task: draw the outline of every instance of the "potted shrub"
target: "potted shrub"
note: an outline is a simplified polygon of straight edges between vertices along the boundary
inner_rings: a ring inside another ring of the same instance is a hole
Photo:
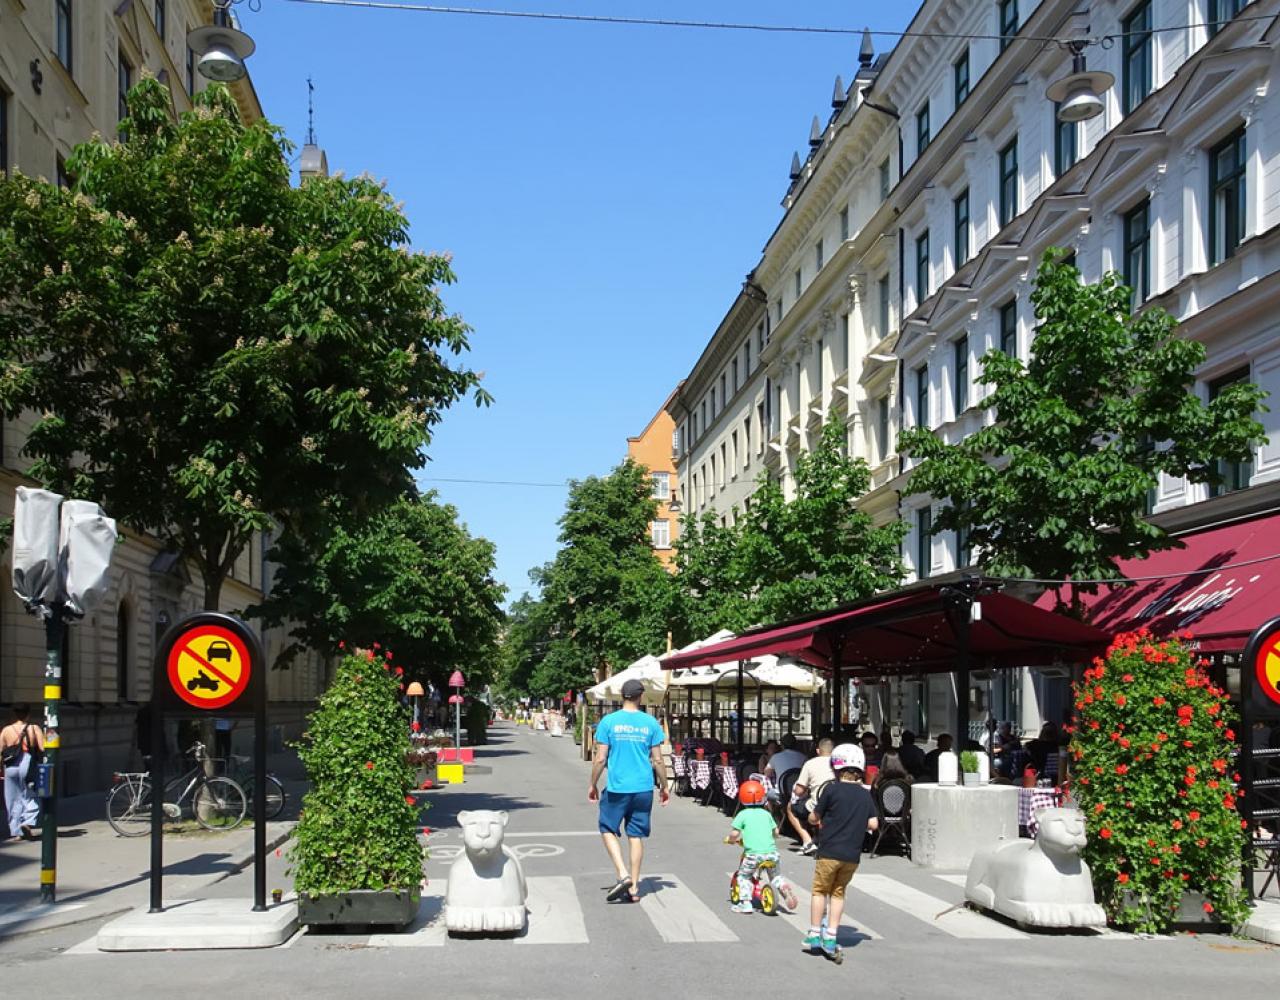
[[[964,751],[959,756],[959,763],[963,778],[963,785],[968,786],[977,786],[979,782],[979,767],[977,754],[972,751]]]
[[[408,712],[399,702],[397,678],[391,673],[389,658],[374,651],[359,651],[343,656],[333,682],[310,717],[298,750],[310,782],[289,855],[303,925],[387,925],[401,927],[412,921],[418,912],[425,852],[417,837],[420,808],[409,795],[415,775],[405,756],[410,750]]]
[[[1181,639],[1159,640],[1144,631],[1117,636],[1104,657],[1096,658],[1074,690],[1077,719],[1071,749],[1074,766],[1073,796],[1086,815],[1088,834],[1085,857],[1092,871],[1097,897],[1115,924],[1141,932],[1158,933],[1188,922],[1189,915],[1219,926],[1240,926],[1248,916],[1240,881],[1240,865],[1245,837],[1237,807],[1237,781],[1232,762],[1237,750],[1227,697],[1204,672],[1205,662]]]

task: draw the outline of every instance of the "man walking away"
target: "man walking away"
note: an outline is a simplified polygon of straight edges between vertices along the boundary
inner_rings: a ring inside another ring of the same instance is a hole
[[[632,679],[622,686],[623,708],[607,715],[598,723],[595,735],[596,744],[588,794],[589,801],[600,803],[598,824],[606,850],[617,872],[617,882],[608,892],[607,901],[637,901],[645,838],[649,835],[654,785],[658,786],[662,807],[667,805],[669,793],[661,750],[664,734],[660,724],[639,707],[644,690],[642,682]],[[625,863],[620,838],[624,833],[628,840],[630,871]],[[602,797],[597,787],[601,773],[608,768],[607,786]]]

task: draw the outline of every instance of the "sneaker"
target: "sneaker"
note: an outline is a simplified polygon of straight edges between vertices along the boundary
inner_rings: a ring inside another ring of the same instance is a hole
[[[816,843],[812,841],[801,848],[800,853],[805,856],[812,856],[816,854],[818,849]]]
[[[840,954],[841,948],[836,939],[823,937],[821,940],[821,951],[828,957],[835,957]]]
[[[731,904],[732,912],[749,914],[754,913],[754,906],[749,902],[742,902],[735,904]]]
[[[802,949],[812,954],[818,953],[822,951],[823,942],[820,934],[808,933],[802,943]]]

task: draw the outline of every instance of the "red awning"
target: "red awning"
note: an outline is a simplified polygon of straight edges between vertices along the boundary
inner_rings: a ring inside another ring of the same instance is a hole
[[[973,600],[981,609],[981,617],[971,623],[969,648],[972,667],[1025,665],[1087,659],[1105,647],[1110,635],[1090,626],[1001,593],[985,590],[980,580],[960,584],[927,584],[893,592],[843,608],[785,623],[759,628],[722,642],[661,658],[664,669],[677,669],[770,655],[787,655],[819,668],[830,668],[835,660],[853,675],[941,672],[953,669],[958,650],[957,617],[967,609],[967,602],[957,604],[956,597],[966,587],[979,591]]]
[[[1143,559],[1122,560],[1118,565],[1122,573],[1136,583],[1102,585],[1098,594],[1084,597],[1093,625],[1112,634],[1145,627],[1158,636],[1189,630],[1204,652],[1241,650],[1256,627],[1280,612],[1280,514],[1274,513],[1179,536],[1185,547],[1154,553]],[[1052,607],[1054,596],[1051,592],[1036,602],[1039,608]]]

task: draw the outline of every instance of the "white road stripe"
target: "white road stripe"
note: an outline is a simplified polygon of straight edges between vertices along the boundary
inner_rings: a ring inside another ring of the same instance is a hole
[[[25,907],[17,908],[7,913],[0,914],[0,925],[5,925],[32,921],[48,915],[65,913],[79,909],[88,904],[82,903],[43,903]]]
[[[807,935],[809,925],[809,913],[811,898],[809,890],[793,882],[792,884],[799,901],[796,914],[787,916],[787,920]],[[841,927],[852,929],[863,938],[874,940],[882,940],[883,936],[855,917],[846,908],[841,921]],[[862,876],[854,875],[855,883]],[[846,907],[852,902],[846,897]],[[849,944],[847,937],[842,943]]]
[[[906,913],[951,936],[972,939],[1026,939],[1028,934],[964,908],[952,908],[952,904],[883,875],[858,873],[850,887],[875,900]]]
[[[99,955],[108,954],[99,950],[97,946],[97,934],[80,943],[63,951],[62,955],[66,956],[71,955]]]
[[[403,933],[376,934],[369,937],[367,943],[368,947],[431,947],[442,946],[446,943],[447,935],[443,914],[446,885],[445,880],[433,879],[430,885],[438,890],[438,895],[425,896],[421,899],[418,916]]]
[[[528,927],[526,935],[516,939],[516,944],[585,944],[589,941],[583,913],[575,888],[574,879],[569,876],[528,878]]]
[[[739,938],[715,915],[713,911],[677,878],[671,875],[652,875],[641,877],[640,907],[665,943],[737,942]]]
[[[950,883],[962,887],[966,886],[967,875],[963,874],[933,874],[933,877]]]

